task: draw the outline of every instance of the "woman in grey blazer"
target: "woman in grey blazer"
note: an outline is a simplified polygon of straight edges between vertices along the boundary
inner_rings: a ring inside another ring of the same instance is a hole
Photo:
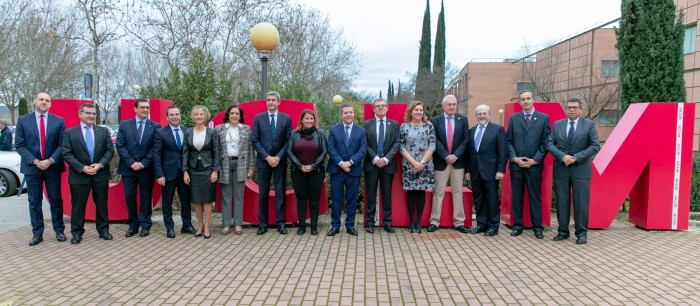
[[[212,204],[215,200],[215,184],[218,179],[218,173],[221,169],[219,154],[219,138],[217,133],[213,129],[206,127],[210,117],[210,113],[206,107],[199,105],[192,108],[191,116],[194,123],[194,127],[186,132],[184,138],[182,161],[183,169],[183,179],[186,184],[190,185],[191,197],[191,202],[194,204],[196,216],[198,221],[198,226],[195,237],[204,236],[205,240],[210,238],[209,223],[211,219]]]
[[[225,109],[222,124],[216,126],[215,130],[220,140],[220,144],[218,148],[222,166],[219,175],[222,203],[222,222],[223,224],[222,235],[228,235],[231,223],[232,211],[232,198],[234,203],[233,216],[233,223],[235,227],[234,233],[238,235],[242,235],[242,221],[244,197],[244,188],[246,179],[252,176],[255,165],[255,158],[251,138],[251,127],[244,124],[244,112],[236,103]]]

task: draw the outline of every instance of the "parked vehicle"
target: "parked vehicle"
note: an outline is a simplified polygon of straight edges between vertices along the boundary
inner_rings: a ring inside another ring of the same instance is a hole
[[[0,197],[5,197],[17,194],[17,190],[23,180],[23,176],[20,172],[21,156],[15,151],[0,151]]]

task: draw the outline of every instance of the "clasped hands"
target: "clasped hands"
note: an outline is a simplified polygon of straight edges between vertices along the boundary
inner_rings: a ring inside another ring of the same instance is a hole
[[[569,166],[573,164],[577,161],[575,157],[570,155],[566,155],[562,158],[562,162],[567,166]]]
[[[342,169],[347,173],[349,173],[351,169],[352,163],[349,161],[342,161],[339,166],[340,166],[341,170]]]
[[[274,168],[278,166],[280,161],[280,158],[276,156],[268,156],[266,159],[267,163],[272,167]]]
[[[138,162],[135,162],[130,166],[132,170],[137,171],[141,170],[145,168],[142,163]]]
[[[525,157],[516,157],[514,161],[519,167],[525,168],[529,168],[537,164],[537,162],[533,159]]]
[[[37,168],[43,171],[47,169],[51,166],[51,161],[48,159],[44,159],[46,160],[40,160],[42,161],[37,160],[33,163]]]
[[[103,168],[102,164],[98,163],[94,163],[94,164],[84,166],[82,169],[82,173],[84,173],[93,176],[91,175],[95,175],[99,170]]]

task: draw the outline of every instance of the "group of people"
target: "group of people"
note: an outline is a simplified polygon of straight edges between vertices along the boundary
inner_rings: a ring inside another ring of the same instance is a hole
[[[569,202],[573,197],[577,243],[586,243],[591,170],[591,159],[599,149],[598,138],[593,122],[581,117],[583,102],[572,98],[566,104],[567,118],[556,122],[551,133],[548,115],[535,111],[531,91],[519,94],[523,111],[510,116],[508,130],[490,120],[490,109],[486,104],[475,107],[477,125],[469,129],[468,118],[457,113],[457,98],[449,94],[442,101],[443,113],[430,119],[426,116],[424,103],[415,100],[409,104],[401,124],[387,117],[389,104],[382,98],[372,101],[374,117],[359,125],[354,123],[355,115],[352,105],[345,104],[340,107],[341,122],[330,127],[326,138],[316,113],[310,110],[302,111],[296,128],[292,129],[290,116],[279,111],[280,95],[274,91],[266,94],[267,111],[256,115],[251,126],[245,124],[243,109],[235,104],[226,108],[222,123],[212,129],[207,126],[211,115],[206,107],[197,105],[191,110],[192,128],[181,126],[181,110],[173,105],[166,108],[167,125],[163,126],[149,119],[150,101],[139,97],[134,104],[135,118],[121,121],[115,145],[120,158],[118,172],[122,177],[129,227],[124,237],[149,236],[152,223],[152,193],[155,182],[162,186],[162,207],[167,238],[175,238],[172,203],[176,189],[181,201],[182,232],[207,239],[211,237],[210,221],[217,182],[220,186],[222,202],[222,235],[242,234],[244,183],[257,170],[259,188],[257,236],[266,234],[269,226],[269,192],[271,181],[275,192],[275,221],[277,233],[287,234],[285,215],[285,194],[288,166],[297,201],[298,235],[306,234],[307,207],[311,235],[317,235],[321,190],[326,172],[330,173],[332,212],[328,236],[340,234],[341,210],[346,209],[345,231],[356,237],[355,219],[360,179],[364,172],[367,201],[365,220],[367,233],[375,233],[377,193],[382,197],[383,230],[393,234],[391,187],[394,175],[398,168],[396,154],[401,154],[402,186],[405,191],[410,233],[422,233],[426,190],[432,189],[433,193],[428,232],[438,231],[445,191],[449,182],[453,203],[452,228],[462,233],[497,235],[500,223],[499,184],[504,176],[506,164],[510,162],[514,223],[512,237],[523,234],[523,193],[527,189],[533,233],[536,238],[543,239],[541,219],[541,186],[544,158],[548,151],[555,157],[554,173],[559,229],[553,240],[560,241],[569,238]],[[32,102],[36,111],[19,118],[16,130],[16,148],[22,158],[21,171],[26,177],[33,236],[28,245],[36,245],[43,241],[42,189],[45,184],[51,209],[53,229],[59,242],[67,240],[64,231],[60,174],[65,171],[64,161],[68,164],[71,205],[71,243],[80,244],[84,231],[85,209],[90,192],[96,207],[96,227],[100,238],[110,240],[107,204],[110,163],[115,151],[108,130],[95,124],[96,109],[89,102],[79,107],[80,124],[67,130],[62,118],[49,113],[51,99],[47,93],[39,93]],[[463,178],[471,181],[478,223],[472,229],[466,228],[463,204]],[[191,219],[191,204],[196,212],[196,230]]]

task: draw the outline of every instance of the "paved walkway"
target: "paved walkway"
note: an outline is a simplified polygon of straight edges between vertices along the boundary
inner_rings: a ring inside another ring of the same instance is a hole
[[[453,230],[441,229],[435,233],[411,234],[404,228],[391,235],[381,230],[372,235],[361,231],[357,238],[344,232],[334,237],[325,236],[330,217],[323,216],[320,236],[297,236],[293,228],[286,237],[272,231],[263,236],[255,236],[255,228],[246,228],[242,236],[217,234],[219,226],[210,240],[180,234],[174,239],[167,239],[161,222],[156,223],[149,237],[124,238],[125,224],[111,224],[114,241],[99,240],[92,223],[87,224],[82,244],[58,243],[49,232],[40,246],[28,247],[30,228],[26,226],[0,235],[0,305],[161,305],[222,304],[233,305],[311,305],[403,305],[530,304],[617,305],[623,304],[700,305],[700,232],[648,232],[622,222],[615,222],[610,229],[589,232],[589,244],[579,247],[572,238],[564,242],[552,242],[553,231],[546,231],[544,240],[536,240],[530,232],[516,238],[510,237],[508,228],[502,226],[500,235],[491,238],[481,235],[461,234]]]

